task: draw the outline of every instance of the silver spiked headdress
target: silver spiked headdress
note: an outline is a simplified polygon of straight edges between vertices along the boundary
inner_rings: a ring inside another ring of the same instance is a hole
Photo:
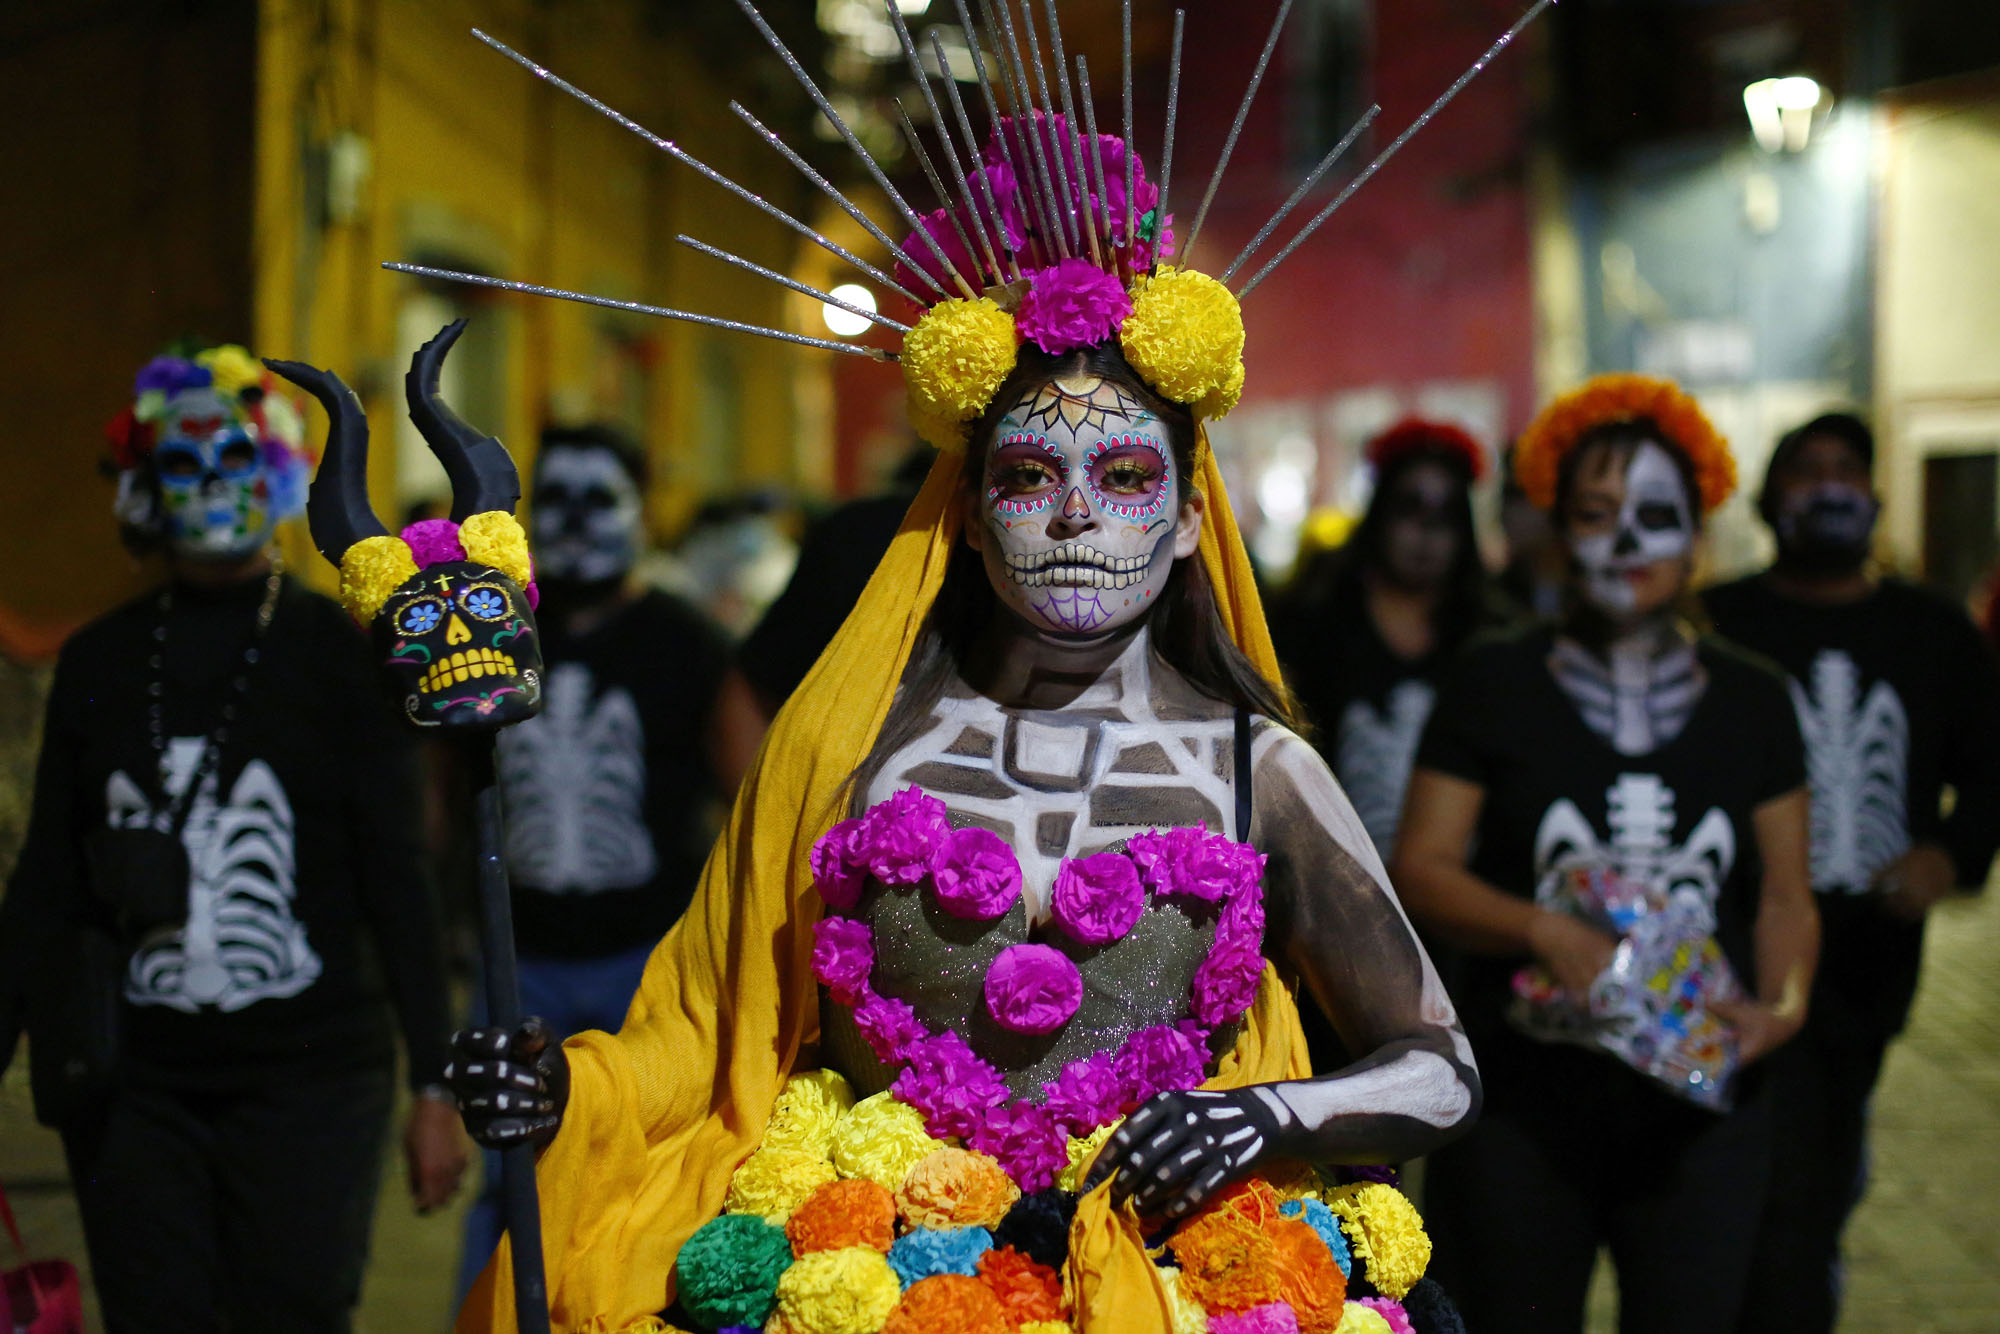
[[[1132,85],[1132,0],[1123,1],[1122,135],[1098,134],[1087,60],[1069,62],[1054,0],[1042,0],[1038,27],[1034,0],[983,0],[983,19],[975,21],[967,0],[953,0],[972,69],[955,71],[935,27],[930,49],[951,107],[947,118],[896,0],[883,4],[936,132],[936,154],[927,149],[899,103],[902,129],[939,206],[923,214],[914,209],[821,88],[750,0],[735,0],[895,210],[901,242],[739,103],[729,109],[885,250],[888,268],[873,264],[532,60],[476,29],[478,39],[924,310],[913,326],[866,309],[688,235],[676,239],[706,255],[855,314],[903,336],[900,351],[815,337],[726,318],[416,264],[390,263],[388,269],[725,328],[844,354],[903,362],[914,426],[940,447],[955,447],[1010,371],[1024,339],[1053,354],[1117,338],[1130,364],[1155,390],[1207,420],[1227,413],[1241,393],[1243,332],[1239,305],[1554,0],[1537,0],[1474,64],[1232,292],[1229,285],[1380,113],[1370,106],[1216,279],[1170,263],[1198,240],[1293,3],[1282,0],[1182,246],[1169,211],[1185,11],[1175,11],[1158,182],[1149,181],[1135,144]],[[982,145],[958,85],[969,74],[987,119]]]

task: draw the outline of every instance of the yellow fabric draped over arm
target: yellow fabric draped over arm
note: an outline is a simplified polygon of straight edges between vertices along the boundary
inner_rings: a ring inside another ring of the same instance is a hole
[[[672,1301],[672,1264],[686,1238],[720,1211],[732,1171],[756,1148],[779,1090],[817,1034],[818,994],[810,966],[813,925],[821,914],[808,867],[811,844],[839,817],[845,783],[874,742],[948,566],[959,533],[962,455],[941,454],[853,612],[771,727],[683,919],[656,948],[619,1034],[584,1033],[564,1043],[573,1081],[561,1131],[540,1157],[537,1171],[553,1329],[615,1334],[659,1313]],[[1246,655],[1274,682],[1279,677],[1249,563],[1204,434],[1196,485],[1208,502],[1200,549],[1225,623]],[[1135,1235],[1110,1217],[1099,1191],[1079,1212],[1079,1239],[1088,1251],[1084,1330],[1168,1330],[1166,1323],[1125,1323],[1158,1289]],[[1211,1087],[1263,1081],[1306,1069],[1296,1008],[1270,969],[1239,1045],[1224,1059]],[[511,1251],[504,1240],[457,1318],[460,1334],[514,1330]]]

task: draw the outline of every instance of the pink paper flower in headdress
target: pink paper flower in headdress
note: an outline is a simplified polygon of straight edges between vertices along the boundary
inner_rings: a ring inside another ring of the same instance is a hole
[[[1132,313],[1132,302],[1118,278],[1084,259],[1071,258],[1029,273],[1030,285],[1017,314],[1017,325],[1022,336],[1053,355],[1099,344],[1115,336],[1124,319]]]
[[[961,296],[935,251],[924,239],[925,233],[935,240],[964,278],[977,290],[1005,282],[1006,275],[993,273],[985,263],[985,248],[990,245],[1004,264],[1004,249],[1018,250],[1026,245],[1027,231],[1021,214],[1014,174],[1004,163],[986,166],[967,178],[978,213],[976,222],[961,208],[940,208],[920,216],[922,233],[913,232],[902,242],[902,250],[951,297]],[[920,293],[926,288],[905,262],[898,260],[893,273],[898,282]],[[973,248],[969,253],[959,234],[961,228]],[[993,209],[987,208],[987,192],[991,190]]]

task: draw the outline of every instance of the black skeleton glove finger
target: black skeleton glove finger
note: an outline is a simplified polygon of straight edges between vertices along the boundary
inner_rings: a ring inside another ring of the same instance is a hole
[[[452,1038],[452,1056],[444,1072],[445,1083],[454,1096],[469,1134],[481,1146],[495,1149],[527,1144],[546,1145],[558,1130],[569,1092],[569,1072],[566,1057],[545,1021],[531,1016],[512,1032],[490,1026],[461,1030]]]
[[[1130,1200],[1142,1214],[1179,1218],[1199,1207],[1223,1187],[1245,1174],[1271,1153],[1281,1126],[1279,1110],[1252,1089],[1174,1092],[1157,1095],[1126,1120],[1108,1141],[1084,1186],[1087,1191],[1115,1173],[1114,1194]]]

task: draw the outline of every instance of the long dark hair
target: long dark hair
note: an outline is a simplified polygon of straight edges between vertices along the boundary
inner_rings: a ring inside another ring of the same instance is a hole
[[[941,588],[915,644],[891,708],[871,750],[853,774],[851,803],[862,804],[874,777],[893,754],[920,734],[952,675],[960,671],[974,642],[1001,608],[978,553],[961,540],[954,551]],[[1208,574],[1199,555],[1176,561],[1165,587],[1149,612],[1153,654],[1205,695],[1292,727],[1296,720],[1289,696],[1261,673],[1236,644],[1224,624]],[[1056,356],[1024,342],[1013,370],[971,428],[961,495],[971,515],[983,487],[986,455],[1003,415],[1030,393],[1056,379],[1092,377],[1113,383],[1141,402],[1163,425],[1174,453],[1182,503],[1193,494],[1197,434],[1194,418],[1185,406],[1164,399],[1143,382],[1114,341]]]

